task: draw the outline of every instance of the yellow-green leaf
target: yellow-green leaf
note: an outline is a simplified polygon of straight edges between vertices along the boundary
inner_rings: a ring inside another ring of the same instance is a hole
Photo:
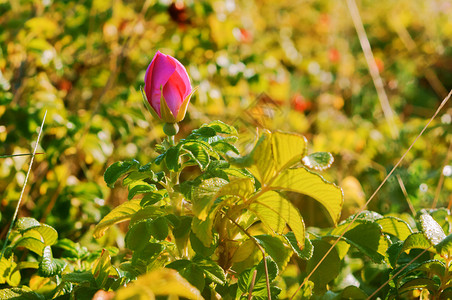
[[[108,214],[95,226],[93,234],[95,238],[99,238],[103,236],[106,230],[113,225],[130,219],[134,216],[135,213],[141,209],[140,203],[141,199],[135,199],[124,203],[120,205],[115,208]]]
[[[249,208],[270,230],[276,233],[283,234],[286,224],[291,228],[297,240],[299,248],[302,250],[304,247],[305,230],[303,220],[297,208],[296,208],[286,199],[276,192],[270,191],[265,193],[252,203]]]
[[[115,299],[118,300],[135,299],[155,299],[155,296],[177,296],[196,300],[203,299],[199,291],[194,287],[175,270],[163,268],[163,269],[156,270],[138,277],[138,279],[126,287],[118,290]],[[144,298],[143,295],[148,296]]]
[[[263,185],[264,185],[280,171],[285,167],[289,167],[297,162],[300,162],[306,151],[306,140],[304,136],[295,134],[278,132],[272,133],[266,131],[261,137],[252,152],[253,164],[250,168],[250,170]]]
[[[33,252],[41,256],[43,252],[45,246],[44,243],[37,239],[33,237],[23,237],[14,244],[14,248],[20,247],[24,247]]]
[[[284,170],[274,181],[271,185],[271,189],[291,191],[304,194],[309,196],[320,202],[326,209],[333,222],[336,224],[340,216],[341,211],[344,199],[342,190],[334,184],[327,181],[319,175],[308,170],[303,167],[300,168]]]
[[[412,232],[412,231],[408,224],[404,221],[400,219],[393,217],[386,217],[376,220],[376,222],[382,226],[382,231],[386,233],[390,234],[396,237],[400,240],[405,240]]]

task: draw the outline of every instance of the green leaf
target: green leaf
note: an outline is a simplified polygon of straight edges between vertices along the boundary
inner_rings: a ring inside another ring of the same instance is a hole
[[[145,171],[134,171],[129,174],[123,181],[123,185],[128,185],[138,181],[142,181],[145,179],[149,179],[154,180],[155,178],[156,180],[155,175],[152,170],[147,170]]]
[[[428,278],[415,278],[403,284],[398,290],[399,293],[403,293],[411,290],[418,289],[427,289],[434,294],[436,294],[439,288],[438,284],[433,280]]]
[[[19,299],[26,300],[45,300],[45,297],[42,296],[36,293],[28,287],[27,286],[23,286],[19,288],[9,288],[0,290],[0,299],[5,300],[21,300]]]
[[[427,249],[431,247],[431,243],[430,242],[423,233],[419,232],[416,232],[407,237],[407,238],[404,242],[402,247],[401,252],[407,251],[413,249]]]
[[[18,270],[27,269],[38,269],[39,267],[39,262],[33,261],[22,261],[17,264],[17,268]]]
[[[437,251],[438,254],[445,258],[451,258],[452,256],[452,234],[442,240],[442,241],[435,245],[435,247]]]
[[[226,284],[226,279],[227,281],[226,275],[223,269],[215,262],[209,259],[199,259],[195,260],[196,265],[200,267],[204,273],[206,277],[207,278],[213,282],[223,285]]]
[[[17,264],[11,259],[9,259],[9,260],[4,257],[2,257],[0,261],[0,284],[2,284],[6,283],[11,286],[15,286],[19,285],[21,278],[21,276],[18,267],[17,269]]]
[[[326,291],[326,285],[338,276],[340,271],[341,263],[337,250],[334,247],[322,262],[312,275],[310,280],[314,282],[314,291],[321,293]],[[306,272],[310,273],[323,257],[331,247],[331,245],[325,241],[321,240],[313,240],[312,243],[314,247],[314,252],[312,257],[307,263]]]
[[[139,182],[139,184],[132,186],[133,185],[128,186],[130,187],[128,195],[128,200],[131,200],[135,195],[140,194],[150,193],[157,190],[156,186],[153,184],[148,184],[144,182]]]
[[[340,216],[344,199],[342,190],[334,184],[327,181],[319,175],[308,170],[302,167],[303,168],[289,169],[285,170],[271,183],[271,188],[277,190],[283,190],[295,192],[307,195],[321,203],[326,209],[332,221],[336,224]]]
[[[316,152],[303,157],[302,161],[306,167],[310,168],[315,170],[322,171],[331,167],[332,163],[334,162],[334,158],[331,153],[327,152]]]
[[[256,177],[262,185],[264,185],[284,168],[288,168],[298,162],[300,162],[306,151],[306,138],[300,135],[280,132],[271,133],[266,131],[261,137],[253,150],[250,154],[252,158],[253,164],[250,168],[250,170]]]
[[[16,227],[19,232],[22,233],[30,229],[41,226],[41,223],[35,219],[33,218],[27,217],[23,217],[17,220]]]
[[[399,268],[393,270],[391,273],[393,274],[397,274],[397,280],[399,280],[403,277],[412,272],[423,271],[430,275],[434,274],[442,278],[445,274],[446,267],[444,263],[438,260],[433,259],[419,263],[413,263],[407,266],[402,264]],[[404,268],[404,270],[400,270]]]
[[[166,218],[162,216],[152,220],[148,220],[146,223],[148,232],[149,232],[158,240],[163,240],[167,238],[169,232],[168,231],[168,226],[169,228]]]
[[[303,249],[300,249],[300,247],[298,247],[297,241],[293,232],[288,232],[288,233],[284,235],[284,236],[289,243],[294,252],[298,255],[297,256],[304,260],[308,260],[312,257],[313,253],[313,245],[307,235],[305,238],[305,244]]]
[[[177,171],[179,167],[179,148],[177,147],[171,147],[166,151],[165,160],[166,165],[168,169],[169,170],[173,171]]]
[[[378,252],[380,242],[381,232],[381,228],[379,224],[372,222],[367,222],[361,223],[355,222],[354,226],[351,227],[343,236],[344,241],[345,241],[351,245],[354,246],[364,254],[370,257],[374,262],[379,263],[384,263],[384,256]]]
[[[424,234],[427,238],[433,245],[437,245],[440,242],[446,238],[446,236],[442,228],[429,214],[425,213],[420,216],[420,223],[422,227],[422,230]]]
[[[218,133],[237,136],[237,131],[234,127],[224,123],[218,120],[214,121],[213,121],[206,125],[204,125],[200,128],[207,127],[214,129],[217,133]]]
[[[210,158],[208,153],[204,146],[199,143],[195,142],[185,142],[187,143],[183,143],[182,148],[188,155],[188,156],[196,162],[201,170],[204,171],[208,166],[210,162]]]
[[[350,285],[352,286],[347,286],[341,293],[341,299],[353,299],[355,300],[368,299],[368,296],[364,291],[357,287]]]
[[[204,181],[198,186],[194,189],[192,195],[193,209],[193,213],[201,220],[206,220],[209,211],[212,206],[214,201],[217,197],[217,193],[220,191],[221,187],[229,183],[225,180],[220,178],[211,178]]]
[[[238,279],[238,287],[243,293],[248,294],[254,276],[254,272],[256,272],[256,276],[254,282],[254,286],[252,292],[253,297],[267,296],[266,276],[265,271],[265,266],[262,259],[261,261],[257,266],[247,270],[241,273]],[[279,271],[277,265],[270,257],[266,257],[267,267],[269,278],[270,284],[278,275]]]
[[[125,237],[125,243],[127,248],[132,250],[137,251],[141,250],[148,242],[151,236],[148,230],[147,221],[141,221],[143,222],[138,222],[136,223],[130,228]]]
[[[196,254],[200,255],[204,257],[210,257],[214,252],[216,248],[216,245],[212,244],[211,243],[210,247],[206,247],[203,242],[199,239],[193,231],[190,234],[190,243],[192,248],[196,253]]]
[[[52,277],[56,275],[60,275],[62,271],[65,267],[66,263],[58,259],[54,259],[52,253],[51,247],[50,246],[46,246],[43,251],[42,256],[42,257],[39,264],[38,275],[42,277]]]
[[[105,288],[105,284],[106,284],[111,271],[116,272],[114,268],[112,268],[111,263],[111,257],[109,251],[105,249],[103,249],[100,257],[95,261],[92,269],[92,273],[98,288]]]
[[[211,143],[211,146],[217,151],[222,153],[226,153],[230,151],[231,151],[236,154],[239,154],[239,150],[234,146],[227,142],[222,140],[221,140]]]
[[[140,200],[136,199],[124,203],[116,207],[108,214],[95,226],[93,234],[95,238],[101,238],[105,233],[105,231],[113,225],[131,219],[141,208],[140,204]]]
[[[18,240],[18,241],[14,243],[14,249],[15,249],[19,247],[24,247],[33,252],[41,256],[46,245],[44,243],[37,239],[32,237],[23,237]]]
[[[138,161],[132,160],[134,161],[117,162],[108,167],[104,174],[104,179],[107,184],[110,188],[113,188],[116,181],[122,176],[128,173],[138,169],[139,165]]]
[[[296,237],[299,248],[303,250],[304,244],[305,230],[303,220],[297,208],[294,207],[293,204],[276,192],[270,191],[262,195],[249,206],[249,210],[253,212],[269,229],[275,233],[283,234],[286,224],[290,227]]]
[[[283,243],[278,237],[274,237],[269,235],[258,235],[254,237],[259,244],[264,248],[266,253],[273,259],[281,270],[285,268],[291,257],[292,253],[289,249],[285,247]]]
[[[216,197],[227,195],[232,195],[237,196],[245,200],[254,193],[255,189],[254,185],[254,181],[250,178],[246,177],[244,178],[239,178],[231,180],[230,182],[222,186],[218,193],[217,193]]]
[[[202,269],[196,264],[190,261],[186,260],[179,260],[171,263],[166,266],[168,268],[176,269],[184,278],[199,290],[201,291],[204,289],[205,283],[204,273]]]
[[[385,233],[389,234],[396,237],[400,240],[405,240],[412,232],[412,231],[409,225],[404,221],[400,219],[393,217],[385,217],[380,219],[376,220],[376,224],[377,223],[382,227],[382,231]]]
[[[166,191],[164,195],[161,191],[157,191],[155,192],[151,192],[144,195],[140,203],[140,204],[142,207],[152,205],[162,200],[165,197]]]
[[[96,281],[91,271],[86,271],[82,272],[76,272],[65,274],[62,275],[63,282],[64,281],[79,284],[89,284],[89,286],[96,286]]]
[[[175,270],[163,268],[145,274],[141,276],[131,284],[118,290],[116,294],[115,300],[138,299],[140,295],[151,295],[148,297],[157,296],[166,296],[173,295],[186,298],[188,299],[199,300],[203,299],[199,291],[194,287]]]

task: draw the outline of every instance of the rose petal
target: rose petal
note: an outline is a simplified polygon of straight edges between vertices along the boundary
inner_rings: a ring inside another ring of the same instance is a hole
[[[176,69],[176,63],[171,59],[172,57],[168,56],[158,51],[157,52],[148,68],[146,72],[145,79],[145,93],[151,106],[155,109],[159,116],[161,116],[160,111],[160,100],[161,92],[160,87],[165,85]]]
[[[174,73],[163,88],[163,95],[168,106],[168,107],[176,118],[180,107],[184,99],[183,96],[184,85],[178,74]]]
[[[172,57],[170,57],[176,64],[176,72],[178,73],[184,84],[183,95],[184,100],[185,98],[185,97],[189,95],[192,89],[190,82],[190,80],[187,72],[184,66],[176,59]]]

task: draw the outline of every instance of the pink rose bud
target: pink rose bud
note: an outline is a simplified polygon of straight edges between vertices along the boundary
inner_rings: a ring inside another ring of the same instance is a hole
[[[149,111],[156,117],[167,123],[176,123],[181,121],[185,116],[187,107],[194,90],[191,86],[189,77],[185,68],[178,60],[170,56],[157,51],[157,52],[147,69],[145,76],[144,97],[147,101],[145,103]]]

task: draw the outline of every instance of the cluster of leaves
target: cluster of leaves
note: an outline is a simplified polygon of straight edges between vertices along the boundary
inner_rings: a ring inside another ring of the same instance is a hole
[[[290,201],[290,193],[304,194],[321,203],[327,216],[335,223],[339,220],[343,198],[341,189],[323,179],[315,170],[323,170],[331,165],[332,159],[330,153],[306,153],[306,138],[296,134],[264,131],[249,154],[241,156],[234,145],[238,137],[234,127],[215,121],[196,129],[176,144],[170,138],[157,147],[160,154],[150,163],[142,165],[137,161],[115,162],[104,173],[105,182],[112,188],[120,178],[128,190],[128,199],[105,216],[95,227],[93,233],[99,239],[114,225],[129,220],[124,249],[111,248],[93,252],[67,239],[59,239],[56,230],[31,218],[21,218],[17,223],[0,264],[0,282],[13,286],[21,285],[21,273],[26,269],[38,270],[30,279],[29,286],[0,290],[3,300],[25,295],[31,299],[65,299],[69,297],[93,297],[97,292],[110,291],[118,300],[143,295],[175,295],[191,299],[219,297],[226,299],[271,299],[287,298],[303,282],[301,292],[303,298],[319,297],[365,299],[374,291],[391,299],[415,290],[437,297],[447,297],[452,291],[450,279],[452,218],[447,210],[422,211],[417,218],[419,226],[417,231],[414,219],[403,216],[385,216],[369,211],[351,217],[330,228],[306,230],[300,210]],[[286,273],[296,265],[302,281],[289,282],[294,279]]]

